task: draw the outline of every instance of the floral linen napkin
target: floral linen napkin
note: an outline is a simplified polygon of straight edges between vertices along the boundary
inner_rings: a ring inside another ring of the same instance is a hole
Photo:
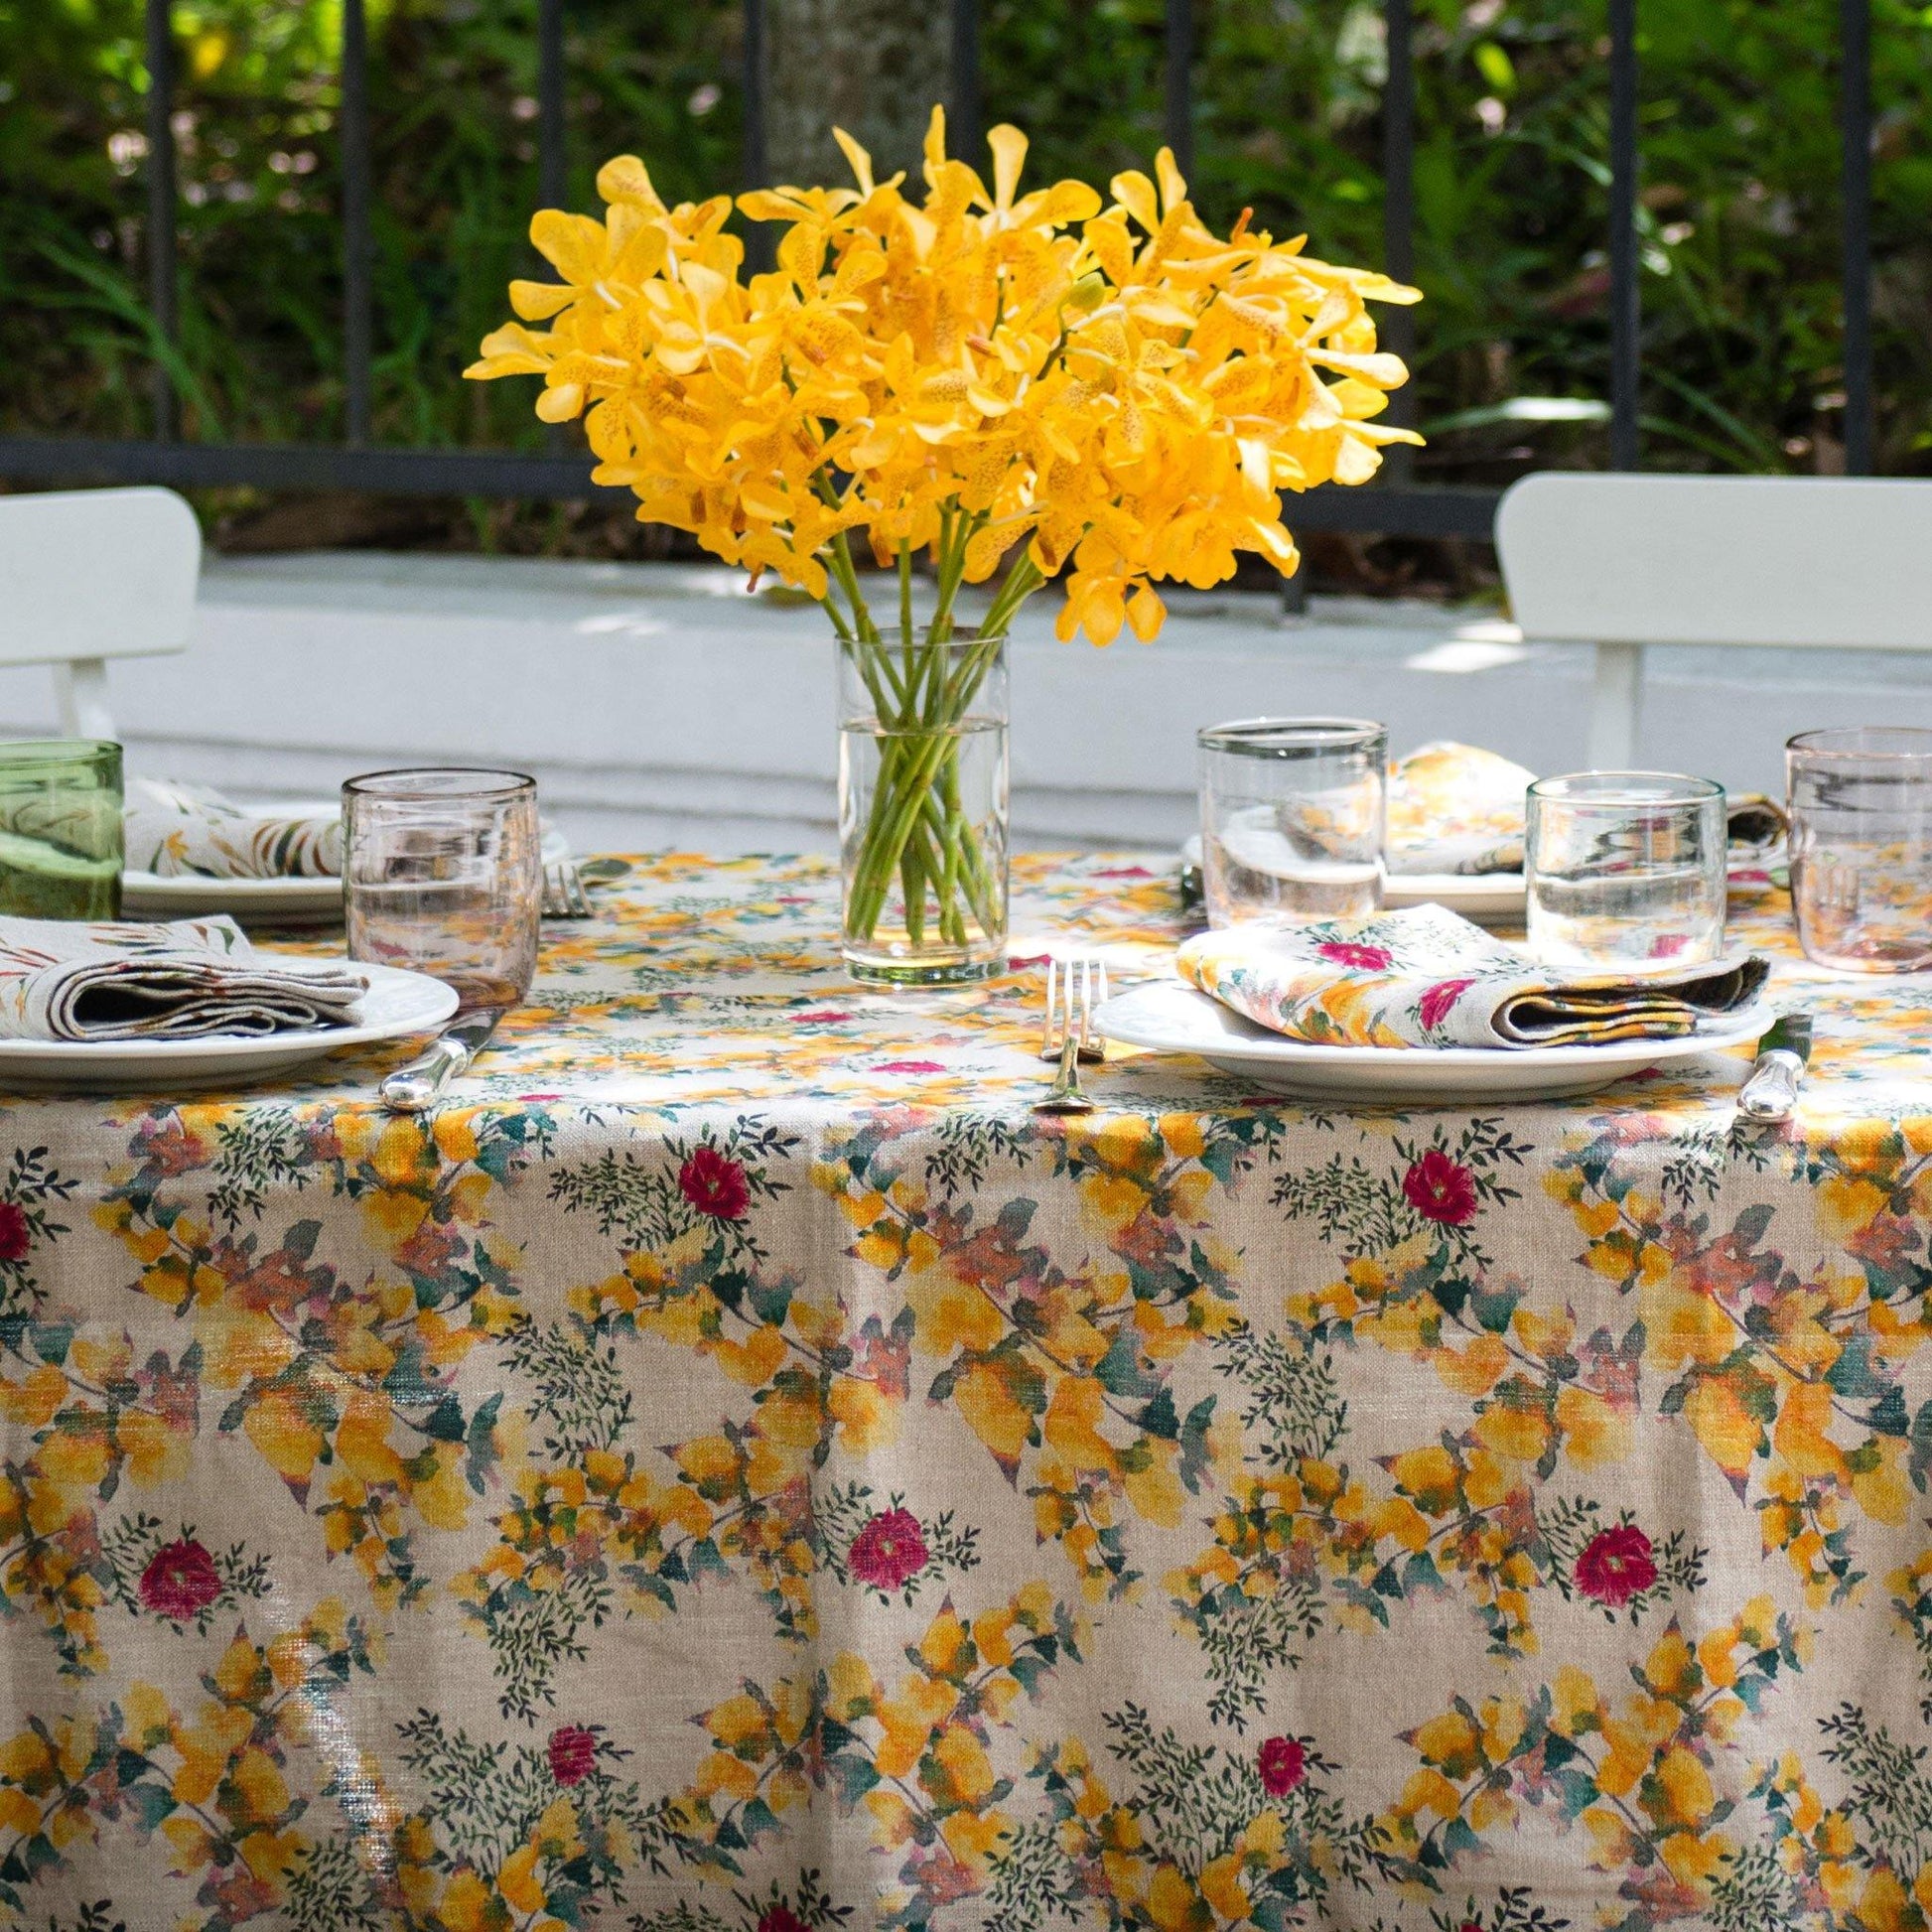
[[[1180,947],[1177,969],[1190,984],[1260,1025],[1305,1042],[1381,1047],[1527,1047],[1683,1036],[1694,1032],[1701,1017],[1735,1011],[1754,999],[1768,972],[1768,961],[1755,955],[1655,972],[1570,971],[1539,965],[1448,909],[1431,904],[1295,928],[1240,927],[1198,934]]]
[[[1387,793],[1386,858],[1389,872],[1396,875],[1486,875],[1522,870],[1526,788],[1535,781],[1535,773],[1493,753],[1449,741],[1427,745],[1391,763]]]
[[[1537,774],[1481,748],[1446,741],[1426,745],[1390,764],[1387,794],[1386,865],[1392,876],[1520,874],[1524,866],[1525,792]],[[1781,805],[1761,793],[1732,793],[1725,800],[1731,873],[1748,874],[1769,862],[1786,833],[1788,820]]]
[[[0,917],[0,1037],[52,1041],[201,1038],[216,1035],[255,1035],[352,1025],[368,978],[345,965],[257,954],[232,920],[215,917],[168,923],[70,922]]]
[[[202,877],[222,879],[335,878],[342,873],[342,827],[339,813],[301,815],[245,807],[215,790],[174,781],[139,778],[128,780],[125,819],[127,868],[166,877]]]

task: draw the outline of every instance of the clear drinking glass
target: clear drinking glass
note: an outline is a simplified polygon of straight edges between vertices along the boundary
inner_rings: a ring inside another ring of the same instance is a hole
[[[844,955],[850,974],[861,982],[901,986],[940,985],[981,979],[1004,968],[1008,930],[1009,690],[1004,638],[960,632],[944,642],[920,641],[906,651],[840,651],[840,744],[839,790]]]
[[[1719,957],[1723,952],[1726,894],[1726,819],[1725,790],[1715,781],[1669,773],[1611,771],[1540,779],[1528,788],[1525,863],[1530,950],[1539,960],[1555,963],[1615,965],[1700,963]]]
[[[109,740],[24,741],[0,745],[0,913],[56,919],[113,919],[120,915],[124,842],[122,748]]]
[[[1786,746],[1791,886],[1797,934],[1806,955],[1822,965],[1866,972],[1917,971],[1932,966],[1932,731],[1897,728],[1850,728],[1810,732],[1793,737]]]
[[[1209,925],[1218,928],[1240,923],[1291,924],[1369,913],[1381,906],[1386,800],[1386,730],[1373,721],[1331,718],[1242,720],[1197,733],[1204,895]]]
[[[384,771],[353,777],[344,785],[345,901],[348,953],[353,958],[427,973],[456,989],[464,1012],[510,1009],[526,995],[535,971],[541,904],[540,841],[535,780],[515,771],[446,767]]]

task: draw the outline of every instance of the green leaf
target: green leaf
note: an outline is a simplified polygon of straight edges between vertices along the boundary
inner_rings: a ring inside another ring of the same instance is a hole
[[[1148,1435],[1172,1442],[1178,1438],[1179,1422],[1170,1388],[1163,1386],[1136,1418],[1137,1426]]]
[[[1472,60],[1483,79],[1496,94],[1505,95],[1512,93],[1516,85],[1516,71],[1508,54],[1500,45],[1493,41],[1484,41],[1476,45],[1472,52]]]
[[[466,1430],[461,1404],[453,1393],[444,1397],[421,1427],[423,1433],[433,1441],[459,1444],[465,1442]]]

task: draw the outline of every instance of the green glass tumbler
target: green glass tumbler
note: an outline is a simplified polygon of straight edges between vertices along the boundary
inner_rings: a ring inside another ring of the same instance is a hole
[[[0,743],[0,914],[58,919],[114,919],[120,915],[124,844],[122,747],[107,740],[62,740]]]

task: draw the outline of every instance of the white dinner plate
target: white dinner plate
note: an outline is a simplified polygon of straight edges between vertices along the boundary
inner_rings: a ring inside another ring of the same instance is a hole
[[[1589,1092],[1643,1069],[1683,1062],[1715,1050],[1757,1041],[1772,1021],[1761,1006],[1707,1022],[1687,1038],[1520,1048],[1391,1048],[1307,1044],[1260,1028],[1197,990],[1173,981],[1136,988],[1103,1004],[1093,1017],[1099,1032],[1113,1040],[1166,1052],[1194,1054],[1269,1091],[1349,1099],[1390,1099],[1420,1102],[1549,1098]]]
[[[1478,923],[1484,920],[1522,922],[1526,911],[1526,883],[1522,873],[1474,875],[1386,874],[1383,889],[1383,904],[1390,909],[1435,902]]]
[[[0,1091],[48,1091],[128,1092],[169,1091],[247,1084],[279,1074],[342,1049],[433,1031],[457,1011],[456,990],[426,975],[375,964],[360,965],[370,982],[354,1026],[249,1036],[217,1035],[192,1039],[55,1041],[0,1039]]]
[[[296,924],[337,922],[343,917],[342,881],[334,877],[207,878],[197,875],[162,875],[132,869],[123,874],[122,898],[124,914],[167,919],[224,912],[240,920]],[[546,866],[570,856],[568,839],[554,827],[544,827],[540,857]],[[327,815],[333,808],[323,800],[262,807],[299,816]]]

